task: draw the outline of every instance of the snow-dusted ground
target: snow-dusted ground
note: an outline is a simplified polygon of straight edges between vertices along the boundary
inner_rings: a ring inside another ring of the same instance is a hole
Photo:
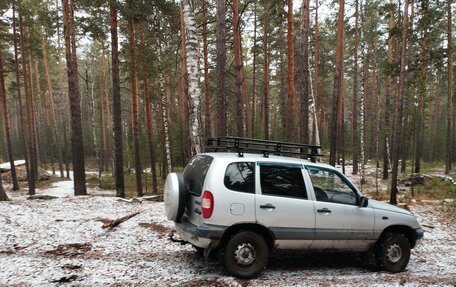
[[[256,280],[240,280],[226,275],[220,264],[215,260],[205,261],[199,257],[192,247],[171,241],[168,236],[172,232],[173,224],[165,219],[163,203],[152,202],[134,203],[119,201],[115,197],[99,196],[97,191],[89,190],[90,196],[72,197],[72,181],[61,181],[51,188],[37,193],[60,196],[52,200],[27,200],[24,192],[7,193],[12,200],[8,202],[0,202],[0,286],[206,286],[282,286],[349,285],[362,286],[407,285],[412,286],[443,285],[456,286],[456,229],[452,219],[446,218],[441,204],[437,202],[409,206],[424,226],[426,233],[422,244],[413,251],[407,271],[396,275],[377,271],[364,267],[353,254],[273,254],[266,270]],[[141,213],[111,230],[102,229],[101,219],[115,219],[137,211]],[[70,283],[57,283],[66,280]]]

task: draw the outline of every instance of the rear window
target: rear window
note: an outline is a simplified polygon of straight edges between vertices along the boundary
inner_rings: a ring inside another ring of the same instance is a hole
[[[192,194],[197,196],[201,195],[206,175],[209,168],[213,160],[213,157],[205,155],[198,155],[193,157],[184,170],[184,180],[188,191]]]

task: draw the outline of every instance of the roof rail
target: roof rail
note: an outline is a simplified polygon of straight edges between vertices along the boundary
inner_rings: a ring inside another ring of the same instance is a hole
[[[265,140],[248,138],[225,136],[227,137],[209,137],[206,142],[205,151],[212,151],[216,152],[218,151],[237,152],[240,158],[246,152],[263,154],[264,157],[268,157],[269,154],[278,155],[293,155],[308,158],[315,163],[317,156],[322,156],[319,152],[321,146],[305,144],[293,143],[277,141]]]

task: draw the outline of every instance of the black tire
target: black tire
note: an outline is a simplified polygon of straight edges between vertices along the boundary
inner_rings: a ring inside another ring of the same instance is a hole
[[[169,173],[165,181],[164,198],[165,212],[168,219],[177,222],[180,220],[184,213],[186,204],[186,188],[184,179],[183,174],[179,173]]]
[[[240,278],[254,278],[260,274],[264,269],[266,267],[269,255],[269,251],[266,243],[262,236],[254,232],[248,231],[243,231],[236,234],[228,240],[223,251],[222,249],[221,259],[224,266],[230,275]]]
[[[380,240],[377,246],[376,253],[376,258],[377,264],[385,270],[392,273],[398,273],[404,271],[409,262],[411,250],[410,243],[406,237],[402,234],[392,233],[386,233]]]

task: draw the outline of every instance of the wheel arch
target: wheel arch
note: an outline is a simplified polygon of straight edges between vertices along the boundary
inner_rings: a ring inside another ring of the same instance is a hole
[[[384,229],[380,236],[378,240],[379,243],[383,237],[384,238],[385,235],[389,233],[402,234],[407,238],[410,244],[410,247],[413,248],[416,244],[417,238],[416,233],[414,229],[408,226],[404,225],[393,225]]]
[[[271,250],[274,246],[275,237],[269,229],[262,225],[254,223],[242,223],[234,225],[230,226],[224,233],[222,237],[218,246],[223,248],[229,239],[234,235],[242,231],[252,231],[259,234],[264,238],[269,250]]]

